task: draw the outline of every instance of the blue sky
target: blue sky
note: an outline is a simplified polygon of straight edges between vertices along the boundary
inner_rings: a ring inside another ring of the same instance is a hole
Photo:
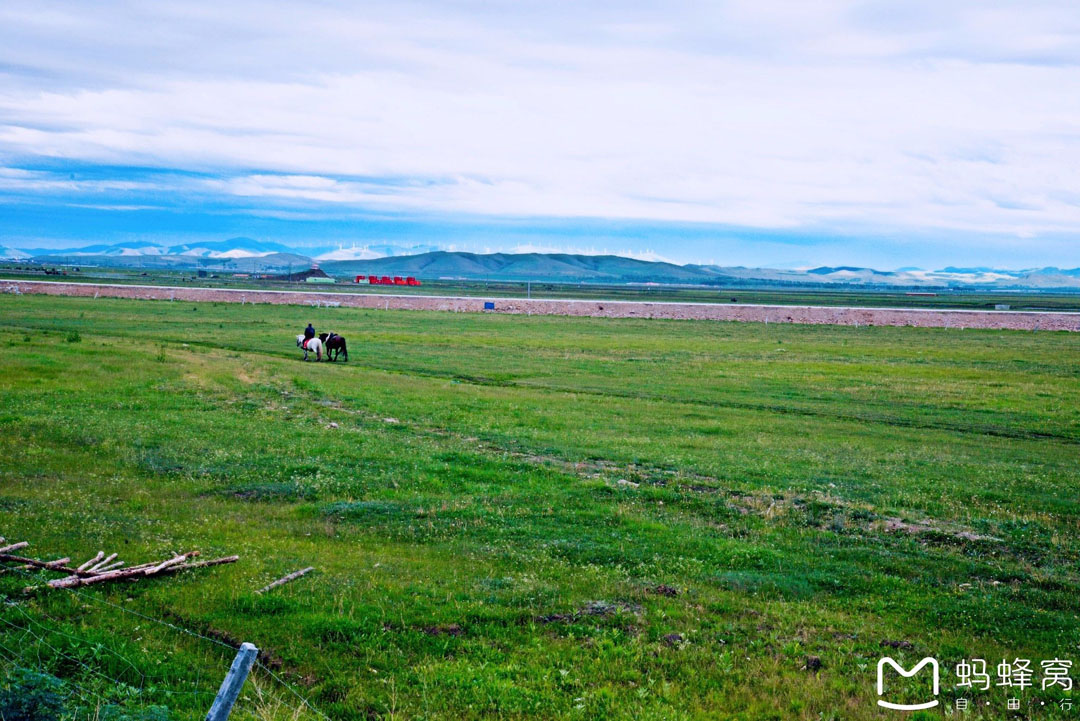
[[[551,250],[622,253],[690,262],[793,267],[824,264],[900,266],[989,265],[1015,267],[1080,265],[1080,14],[1072,1],[732,2],[369,2],[365,3],[131,2],[76,3],[9,0],[0,6],[0,246],[57,247],[136,240],[170,243],[244,235],[299,246],[421,243],[474,251]]]

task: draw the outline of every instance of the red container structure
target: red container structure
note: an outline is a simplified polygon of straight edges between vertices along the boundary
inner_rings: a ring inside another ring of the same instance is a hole
[[[366,276],[367,283],[371,285],[391,285],[420,286],[421,282],[412,276],[405,277],[397,276],[392,277],[388,276],[382,276],[371,275]],[[365,276],[361,275],[356,275],[355,283],[363,283],[365,280]]]

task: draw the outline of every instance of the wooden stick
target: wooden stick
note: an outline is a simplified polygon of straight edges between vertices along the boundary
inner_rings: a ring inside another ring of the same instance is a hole
[[[51,588],[68,588],[79,587],[98,583],[150,575],[159,575],[170,574],[178,571],[236,562],[240,556],[231,556],[202,562],[167,566],[152,574],[147,574],[145,569],[131,568],[117,570],[91,576],[81,576],[73,575],[50,581],[46,584]],[[31,588],[26,591],[34,590]]]
[[[199,562],[187,564],[170,569],[166,572],[170,572],[173,570],[181,570],[208,567],[225,564],[233,563],[239,560],[240,556],[236,555]]]
[[[161,566],[163,562],[161,561],[149,562],[127,567],[125,570],[132,571],[143,571]],[[199,555],[199,551],[194,551],[183,554],[177,554],[186,559],[195,557]],[[175,559],[168,559],[169,562]]]
[[[171,558],[163,562],[156,562],[136,567],[137,570],[143,570],[146,576],[153,575],[182,562],[188,559],[199,555],[199,551],[194,551],[183,554],[178,554]]]
[[[4,553],[0,553],[0,561],[7,561],[22,564],[24,568],[41,568],[41,569],[58,571],[82,577],[86,577],[96,575],[88,571],[81,571],[75,568],[70,567],[64,564],[70,563],[71,559],[67,557],[50,561],[43,561],[36,559],[8,554]]]
[[[102,565],[97,566],[93,569],[93,573],[98,574],[114,570],[121,567],[126,564],[122,561],[115,561],[117,562],[108,565],[100,566]]]
[[[92,566],[87,570],[91,572],[98,572],[101,567],[107,565],[113,561],[118,555],[117,553],[112,553],[101,561]]]
[[[27,542],[20,542],[0,548],[0,553],[4,552],[8,552],[20,549],[28,546],[30,544]],[[1,543],[5,539],[0,539]]]
[[[186,559],[186,555],[177,555],[172,558],[146,569],[143,573],[148,576],[153,575],[173,566],[183,563]]]
[[[152,562],[140,564],[133,566],[129,566],[126,570],[136,571],[140,571],[160,565],[161,561]]]
[[[48,587],[55,588],[67,588],[80,586],[132,576],[139,574],[128,569],[113,571],[108,573],[89,576],[72,575],[59,579],[52,580],[46,583]]]
[[[99,551],[97,555],[93,558],[88,561],[77,568],[78,571],[85,571],[102,559],[105,555],[103,551]]]
[[[277,587],[299,578],[314,570],[314,567],[308,567],[289,574],[271,583],[265,587],[257,591],[258,594],[262,594]]]
[[[0,561],[8,561],[45,569],[62,571],[73,574],[86,572],[79,572],[75,569],[60,565],[54,565],[61,563],[59,561],[70,562],[70,559],[61,559],[51,562],[45,562],[35,559],[18,556],[4,553],[0,553]]]

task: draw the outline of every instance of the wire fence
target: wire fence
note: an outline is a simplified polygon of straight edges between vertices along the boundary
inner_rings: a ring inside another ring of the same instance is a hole
[[[158,679],[146,670],[154,668],[157,662],[146,658],[141,666],[113,646],[130,640],[114,637],[116,644],[86,638],[64,629],[65,623],[24,600],[9,598],[0,603],[0,664],[9,670],[22,669],[59,678],[64,685],[57,692],[75,718],[98,719],[103,709],[123,706],[133,701],[166,707],[187,716],[196,711],[200,718],[208,710],[237,650],[236,646],[165,620],[122,606],[91,592],[67,588],[62,590],[114,616],[123,614],[205,643],[215,656],[213,673],[203,673],[203,664],[194,664],[195,680]],[[286,718],[296,721],[308,717],[330,721],[330,717],[316,707],[290,683],[257,658],[254,672],[249,678],[247,692],[234,709],[232,718],[268,720]],[[3,564],[1,572],[13,572],[35,580],[40,577],[17,566]],[[151,653],[143,647],[143,655]]]

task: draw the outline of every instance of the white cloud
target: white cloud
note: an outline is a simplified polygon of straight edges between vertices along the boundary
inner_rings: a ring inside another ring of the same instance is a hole
[[[0,191],[39,192],[64,192],[93,193],[97,194],[138,190],[144,191],[162,188],[160,183],[117,179],[93,179],[77,180],[73,178],[65,178],[62,174],[40,171],[29,171],[17,168],[0,167]]]
[[[526,253],[538,253],[542,254],[561,253],[580,255],[613,255],[647,261],[674,263],[679,262],[651,250],[638,250],[631,248],[615,248],[575,247],[559,246],[548,244],[523,243],[506,249],[502,252],[519,254]]]
[[[866,226],[899,230],[946,229],[1016,237],[1080,231],[1080,16],[1068,2],[774,2],[657,3],[650,6],[490,4],[249,5],[237,3],[157,3],[114,6],[6,4],[0,14],[0,63],[15,68],[0,94],[0,159],[11,165],[38,155],[68,161],[192,170],[217,176],[204,181],[175,180],[180,191],[280,203],[279,213],[309,212],[315,206],[519,216],[598,217],[692,221],[770,228]],[[61,180],[0,175],[0,191],[13,184],[46,192]]]

